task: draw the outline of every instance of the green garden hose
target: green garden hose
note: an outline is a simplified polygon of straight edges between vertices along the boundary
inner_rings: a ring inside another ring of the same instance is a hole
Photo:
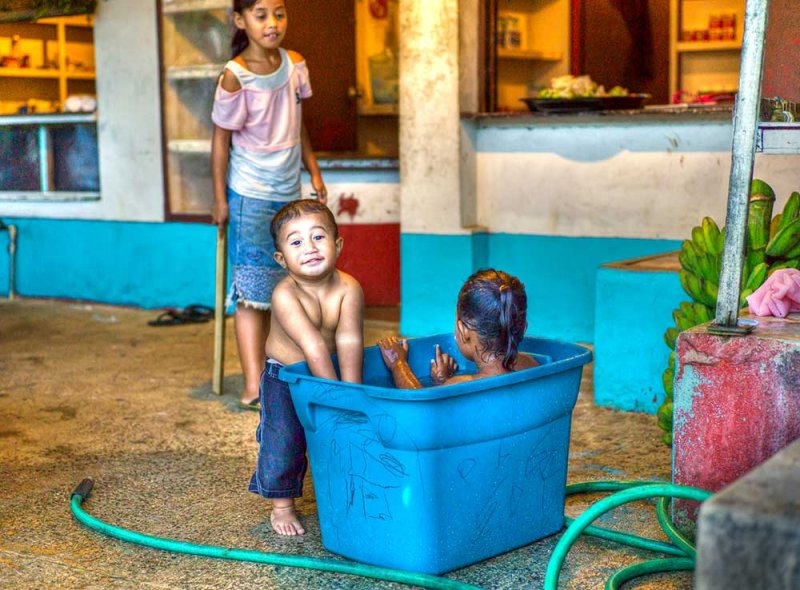
[[[184,542],[143,534],[112,525],[95,518],[82,510],[81,503],[90,495],[94,480],[87,478],[82,481],[71,495],[71,509],[77,520],[86,526],[107,535],[125,541],[163,550],[215,558],[285,566],[349,574],[435,589],[480,590],[479,587],[437,576],[378,567],[358,563],[258,551]]]
[[[544,586],[544,590],[557,590],[559,574],[567,553],[582,532],[608,538],[607,533],[613,532],[602,528],[589,526],[601,515],[623,504],[656,496],[661,499],[657,506],[658,520],[667,535],[677,546],[668,545],[649,539],[619,533],[615,535],[623,535],[626,540],[614,539],[629,545],[660,551],[676,555],[674,550],[678,549],[684,556],[648,561],[628,567],[616,573],[606,583],[605,590],[616,590],[626,581],[640,576],[664,571],[689,570],[694,569],[695,547],[672,525],[666,513],[667,507],[666,498],[671,497],[693,500],[701,502],[709,498],[713,493],[698,488],[653,482],[632,481],[624,482],[599,481],[567,486],[567,494],[586,492],[621,490],[593,504],[577,518],[573,520],[556,545],[547,567]],[[659,550],[658,545],[667,545]],[[658,544],[651,547],[647,545],[652,543]],[[665,551],[666,547],[670,547],[669,551]]]
[[[544,590],[556,590],[560,571],[569,548],[582,533],[600,537],[636,547],[668,554],[674,557],[647,561],[616,572],[606,583],[606,590],[618,590],[621,584],[638,576],[669,571],[694,569],[694,547],[672,525],[667,514],[667,497],[685,498],[701,502],[711,496],[710,492],[694,488],[654,482],[617,482],[597,481],[567,486],[567,494],[622,490],[595,503],[576,519],[565,518],[569,525],[553,551],[545,577]],[[89,528],[120,540],[163,550],[207,557],[293,567],[348,574],[433,589],[482,590],[476,586],[443,577],[379,567],[358,563],[191,543],[147,535],[112,525],[91,516],[83,510],[82,503],[90,494],[95,482],[87,477],[78,485],[71,495],[71,510],[76,519]],[[660,497],[657,509],[659,523],[675,545],[593,526],[592,522],[606,512],[625,503],[650,497]]]

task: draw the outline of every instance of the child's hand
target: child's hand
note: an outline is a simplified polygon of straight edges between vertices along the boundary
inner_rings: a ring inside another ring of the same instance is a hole
[[[435,358],[431,359],[430,375],[434,383],[440,385],[449,379],[457,370],[458,366],[453,357],[446,353],[442,353],[438,343],[435,347]]]
[[[323,203],[327,203],[327,189],[321,175],[316,174],[311,176],[311,182],[317,200]]]
[[[382,357],[387,367],[391,369],[401,363],[407,362],[408,352],[408,343],[406,339],[402,339],[396,336],[392,336],[379,340],[377,344],[381,352]]]
[[[226,202],[215,201],[211,214],[213,223],[219,226],[221,232],[229,218],[229,209]]]

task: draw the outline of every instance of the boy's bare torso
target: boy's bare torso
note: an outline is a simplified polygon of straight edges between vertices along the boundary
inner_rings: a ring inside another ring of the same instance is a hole
[[[283,279],[274,290],[270,328],[265,350],[267,356],[285,365],[306,360],[302,350],[288,334],[284,324],[288,322],[307,322],[309,328],[313,328],[321,337],[330,355],[336,352],[336,331],[341,319],[342,303],[350,290],[357,284],[351,275],[336,270],[325,284],[310,288],[300,285],[290,276]],[[299,309],[294,303],[299,303]]]

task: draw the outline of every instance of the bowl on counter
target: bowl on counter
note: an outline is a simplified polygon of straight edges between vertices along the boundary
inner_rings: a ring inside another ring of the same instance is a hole
[[[635,110],[643,108],[645,100],[651,98],[649,94],[640,93],[620,96],[584,97],[570,98],[544,98],[530,97],[519,99],[525,102],[529,109],[534,112],[551,113],[584,112],[610,110]]]

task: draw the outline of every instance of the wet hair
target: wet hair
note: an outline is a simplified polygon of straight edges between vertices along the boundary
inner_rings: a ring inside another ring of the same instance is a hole
[[[238,56],[249,45],[249,41],[245,31],[237,28],[235,31],[231,44],[232,54],[232,59]],[[252,9],[258,0],[233,0],[232,5],[232,12],[242,15],[244,11]]]
[[[457,307],[457,318],[469,329],[475,331],[484,349],[483,353],[501,356],[503,367],[511,371],[517,357],[518,347],[523,338],[526,327],[527,298],[524,286],[518,278],[505,272],[493,269],[482,269],[471,275],[464,284],[459,293]]]
[[[289,222],[294,219],[307,215],[320,215],[325,219],[326,223],[332,231],[334,239],[338,239],[338,226],[334,216],[330,209],[323,203],[315,199],[301,199],[299,200],[291,201],[284,205],[275,215],[272,220],[270,228],[271,233],[276,250],[280,250],[278,239],[281,229]]]

